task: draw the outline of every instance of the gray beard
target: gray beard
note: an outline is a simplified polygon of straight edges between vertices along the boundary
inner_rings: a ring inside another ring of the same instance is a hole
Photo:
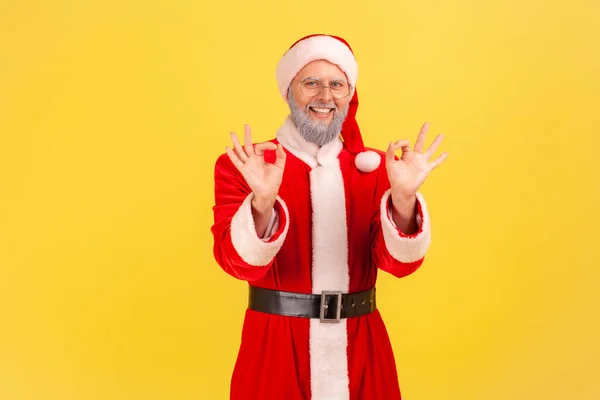
[[[339,110],[333,101],[328,104],[317,102],[312,102],[307,105],[305,110],[301,110],[294,101],[291,86],[288,92],[288,101],[291,113],[290,116],[297,129],[306,141],[313,143],[320,147],[334,140],[340,133],[342,125],[348,113],[349,103],[344,109]],[[311,120],[309,116],[309,107],[315,107],[334,108],[334,114],[330,123]]]

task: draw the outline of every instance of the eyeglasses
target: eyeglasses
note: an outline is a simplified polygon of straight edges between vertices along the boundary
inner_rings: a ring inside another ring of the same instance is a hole
[[[320,94],[324,88],[329,88],[331,93],[333,97],[338,98],[342,98],[347,97],[351,92],[352,88],[353,87],[346,82],[342,80],[334,80],[330,82],[328,86],[323,84],[322,80],[311,78],[307,78],[299,83],[299,87],[302,94],[309,96],[316,96]]]

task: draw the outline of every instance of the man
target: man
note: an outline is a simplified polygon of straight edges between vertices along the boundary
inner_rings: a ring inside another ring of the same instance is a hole
[[[425,201],[418,191],[430,171],[445,159],[446,153],[430,161],[441,140],[439,135],[427,150],[423,152],[427,123],[423,126],[412,150],[408,139],[391,143],[386,153],[365,149],[355,117],[358,104],[356,85],[358,70],[352,50],[342,38],[326,35],[310,35],[298,41],[284,54],[277,67],[277,80],[282,98],[289,104],[290,113],[272,141],[253,145],[250,127],[246,125],[243,145],[235,133],[231,134],[232,145],[218,160],[215,167],[214,252],[218,264],[233,277],[248,281],[250,292],[238,357],[231,381],[231,400],[260,400],[276,399],[295,400],[401,399],[394,357],[385,326],[376,307],[375,286],[378,271],[383,270],[397,277],[409,275],[421,265],[430,243],[430,222]],[[398,149],[403,150],[400,159],[394,156]]]

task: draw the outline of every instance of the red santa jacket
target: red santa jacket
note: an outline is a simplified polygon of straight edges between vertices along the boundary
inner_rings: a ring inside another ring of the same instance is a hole
[[[348,293],[364,291],[375,285],[378,271],[382,270],[401,278],[412,273],[421,265],[430,243],[430,223],[425,201],[419,192],[417,198],[419,232],[409,236],[398,230],[390,218],[390,187],[385,166],[385,154],[378,151],[379,165],[373,172],[363,173],[355,166],[355,156],[344,149],[342,141],[338,139],[321,148],[304,140],[288,117],[273,142],[282,144],[287,155],[283,178],[275,208],[279,227],[267,242],[257,236],[251,212],[252,192],[226,154],[218,159],[215,169],[215,197],[213,234],[215,259],[225,272],[254,286],[293,292],[318,294],[326,290]],[[338,324],[324,324],[317,320],[266,314],[247,309],[244,323],[240,348],[231,383],[231,399],[306,399],[317,400],[400,399],[394,356],[379,310],[366,316],[344,319]]]

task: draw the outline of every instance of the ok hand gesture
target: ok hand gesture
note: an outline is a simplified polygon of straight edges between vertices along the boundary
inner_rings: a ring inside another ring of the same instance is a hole
[[[286,154],[281,145],[276,145],[270,142],[266,142],[254,145],[252,143],[252,137],[250,125],[245,125],[244,145],[242,147],[236,134],[232,131],[231,138],[234,148],[226,147],[226,151],[230,159],[234,165],[240,172],[251,189],[254,194],[253,206],[258,212],[271,210],[276,200],[282,180],[286,158]],[[264,152],[267,150],[276,150],[276,160],[274,164],[266,162],[264,158]]]
[[[390,144],[386,154],[386,164],[388,176],[392,191],[392,201],[400,203],[414,199],[417,192],[430,172],[444,161],[448,154],[446,151],[433,160],[429,161],[444,137],[442,135],[438,135],[427,150],[423,151],[425,139],[429,124],[425,123],[422,127],[419,133],[413,151],[411,149],[409,140],[401,140]],[[402,155],[397,161],[394,156],[395,151],[400,148],[402,149]]]

